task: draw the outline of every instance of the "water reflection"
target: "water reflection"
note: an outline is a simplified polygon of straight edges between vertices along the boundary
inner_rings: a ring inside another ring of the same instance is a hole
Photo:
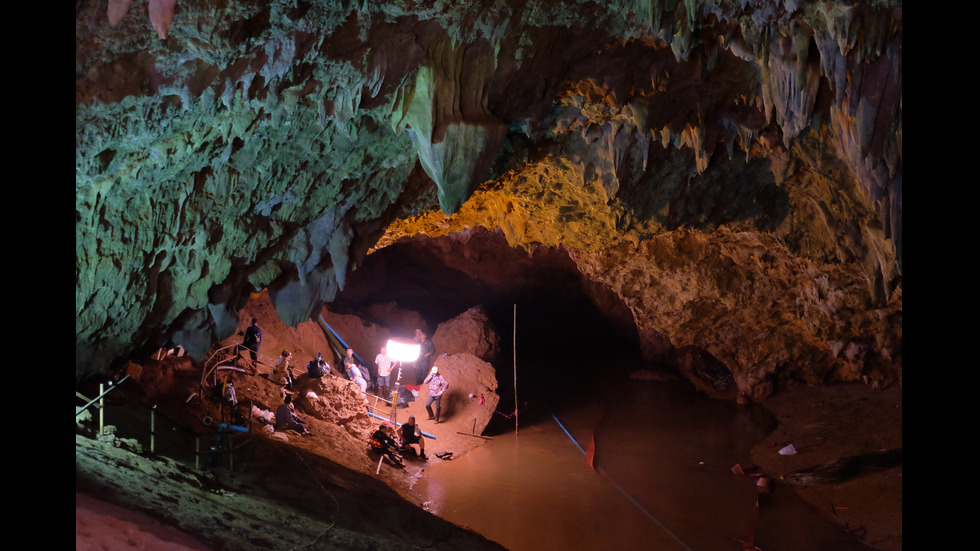
[[[752,477],[733,475],[732,466],[749,462],[749,450],[773,429],[773,419],[761,408],[720,402],[698,395],[683,383],[620,384],[593,390],[594,400],[558,406],[520,426],[519,434],[503,434],[465,456],[428,467],[415,489],[432,513],[487,536],[514,551],[562,549],[607,549],[706,550],[743,549],[746,541],[770,550],[868,549],[837,526],[825,521],[788,489],[778,487],[770,494],[761,494]]]

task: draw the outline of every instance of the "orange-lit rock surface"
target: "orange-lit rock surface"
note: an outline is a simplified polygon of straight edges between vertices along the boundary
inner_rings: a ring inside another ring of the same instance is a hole
[[[264,355],[294,345],[297,363],[322,350],[315,318],[324,311],[369,359],[387,336],[426,327],[440,346],[456,346],[439,332],[464,312],[480,305],[502,337],[532,325],[542,338],[520,338],[525,352],[549,353],[563,330],[592,353],[592,330],[688,379],[707,395],[728,400],[766,402],[801,384],[810,389],[842,381],[894,393],[902,384],[903,195],[902,2],[580,1],[381,2],[160,0],[144,4],[113,0],[76,2],[76,384],[107,380],[162,348],[180,345],[191,355],[190,374],[216,344],[237,343],[246,311],[258,308],[269,330]],[[336,403],[309,402],[310,414],[348,420],[322,429],[325,435],[358,439],[371,426],[351,385],[330,381]],[[459,340],[488,346],[455,358],[481,367],[493,344],[472,336]],[[341,448],[322,449],[362,473],[372,467]],[[250,388],[269,408],[279,399],[279,387],[263,384]],[[501,342],[498,356],[504,363],[514,343]]]
[[[347,287],[379,238],[413,233],[479,226],[499,229],[513,247],[549,246],[566,250],[586,279],[624,299],[648,355],[684,350],[685,365],[720,363],[736,382],[724,391],[759,399],[785,379],[895,381],[901,371],[902,153],[902,8],[898,2],[608,2],[346,3],[330,1],[269,3],[151,2],[149,10],[123,2],[76,4],[76,380],[100,376],[124,364],[128,356],[179,343],[197,357],[235,331],[238,313],[252,293],[267,289],[280,319],[291,327],[306,321]]]
[[[820,204],[835,202],[854,212],[871,212],[855,183],[830,185],[826,177],[805,171],[791,176],[785,185],[790,205],[798,204],[801,218],[789,217],[767,232],[751,221],[670,229],[636,224],[622,227],[628,206],[607,197],[598,184],[584,181],[582,167],[554,158],[508,173],[502,182],[477,192],[456,214],[430,213],[393,223],[375,247],[380,249],[400,239],[423,240],[452,267],[468,270],[473,278],[502,289],[510,285],[496,245],[482,245],[502,236],[511,247],[524,250],[556,248],[567,255],[583,278],[617,296],[629,311],[647,358],[679,364],[687,377],[710,395],[763,401],[789,379],[816,385],[836,381],[862,381],[876,386],[893,384],[901,379],[901,287],[886,290],[881,272],[871,270],[847,248],[858,242],[878,251],[887,245],[880,231],[855,223],[844,228],[829,226],[819,215]],[[893,257],[874,259],[895,270]]]

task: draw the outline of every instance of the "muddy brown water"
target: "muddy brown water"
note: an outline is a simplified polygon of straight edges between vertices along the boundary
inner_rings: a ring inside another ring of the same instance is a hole
[[[735,465],[749,466],[750,449],[774,429],[774,420],[762,407],[738,405],[709,399],[678,382],[651,382],[594,389],[593,399],[563,406],[541,407],[514,431],[498,434],[484,446],[449,461],[433,460],[413,489],[428,511],[454,523],[472,529],[514,551],[636,549],[701,551],[752,549],[752,544],[764,551],[866,550],[870,548],[797,497],[790,487],[774,484],[768,492],[760,491],[755,477],[732,473]],[[437,441],[426,447],[440,452]]]

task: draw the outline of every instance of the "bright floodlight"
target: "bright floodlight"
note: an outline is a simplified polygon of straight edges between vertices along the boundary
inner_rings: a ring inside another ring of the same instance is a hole
[[[388,341],[386,348],[387,355],[395,361],[406,362],[411,362],[417,360],[420,354],[420,344],[414,340],[402,338],[393,338]]]

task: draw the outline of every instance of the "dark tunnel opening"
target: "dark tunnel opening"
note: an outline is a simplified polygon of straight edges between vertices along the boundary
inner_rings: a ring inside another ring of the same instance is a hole
[[[387,327],[386,320],[371,319],[367,312],[371,305],[396,302],[400,308],[418,312],[428,323],[431,336],[438,325],[475,306],[482,305],[500,337],[500,356],[492,362],[497,371],[501,409],[514,408],[513,371],[517,364],[518,400],[522,407],[530,399],[558,400],[584,392],[599,379],[624,376],[643,365],[637,333],[630,311],[614,293],[583,278],[563,249],[543,248],[530,253],[510,247],[499,232],[482,231],[464,242],[450,238],[412,237],[368,255],[330,307],[336,310],[355,314]]]

